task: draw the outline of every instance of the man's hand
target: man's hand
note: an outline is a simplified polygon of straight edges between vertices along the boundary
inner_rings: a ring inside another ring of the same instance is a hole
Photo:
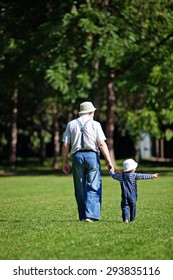
[[[114,168],[111,162],[109,162],[107,163],[108,171],[114,171]]]
[[[70,167],[68,163],[64,163],[66,164],[63,164],[63,172],[67,175],[69,175],[70,171]]]

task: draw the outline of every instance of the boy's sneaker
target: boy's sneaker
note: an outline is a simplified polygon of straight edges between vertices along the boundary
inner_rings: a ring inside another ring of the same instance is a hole
[[[128,223],[130,221],[126,220],[125,219],[124,223]]]

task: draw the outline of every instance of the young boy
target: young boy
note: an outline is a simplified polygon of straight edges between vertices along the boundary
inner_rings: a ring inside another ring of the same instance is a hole
[[[153,179],[158,177],[158,174],[147,174],[135,173],[135,171],[138,165],[133,159],[128,159],[123,162],[123,166],[124,170],[120,173],[116,173],[112,170],[110,170],[109,174],[111,175],[113,179],[117,180],[120,182],[122,194],[121,206],[122,212],[122,218],[125,223],[129,223],[129,215],[130,217],[130,222],[134,222],[135,221],[136,213],[137,190],[137,182],[135,181],[142,179]]]

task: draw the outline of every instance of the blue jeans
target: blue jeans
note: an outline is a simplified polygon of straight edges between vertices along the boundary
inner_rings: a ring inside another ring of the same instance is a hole
[[[82,220],[87,218],[92,218],[98,220],[100,219],[101,202],[102,196],[102,185],[101,174],[100,161],[99,154],[95,152],[89,151],[81,151],[75,153],[72,158],[72,168],[74,184],[75,196],[78,208],[79,219]]]
[[[130,221],[134,221],[136,216],[136,208],[137,194],[130,195],[128,194],[123,194],[122,197],[121,205],[122,213],[122,217],[123,221],[128,220],[129,220],[129,215],[130,217]]]

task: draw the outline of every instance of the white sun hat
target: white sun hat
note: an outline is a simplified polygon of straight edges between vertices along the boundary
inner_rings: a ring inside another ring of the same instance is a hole
[[[123,164],[124,171],[126,172],[136,169],[138,165],[139,164],[132,159],[128,159],[124,161]]]
[[[91,102],[85,101],[87,102],[84,102],[80,104],[80,108],[79,115],[84,114],[91,112],[93,112],[97,109],[93,106],[92,102]]]

